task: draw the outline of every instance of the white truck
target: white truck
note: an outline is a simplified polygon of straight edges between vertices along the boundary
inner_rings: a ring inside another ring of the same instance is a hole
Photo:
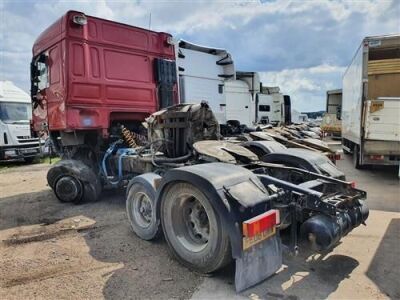
[[[330,134],[334,137],[341,137],[341,121],[342,99],[342,89],[338,89],[334,90],[328,90],[326,94],[326,112],[323,117],[321,126],[321,130],[325,133]]]
[[[177,44],[177,70],[179,77],[180,103],[198,103],[205,100],[210,106],[214,112],[217,119],[220,124],[225,124],[230,121],[236,121],[249,127],[251,127],[259,123],[270,123],[279,124],[285,122],[290,115],[285,115],[285,111],[290,111],[290,97],[282,94],[277,87],[272,88],[262,87],[258,72],[241,72],[235,70],[234,62],[230,54],[225,50],[197,45],[181,39]]]
[[[0,161],[9,160],[23,159],[27,162],[30,162],[41,153],[40,148],[39,139],[32,137],[31,133],[30,120],[32,116],[31,99],[29,95],[9,81],[0,81]]]
[[[179,94],[181,103],[198,103],[205,101],[209,104],[217,119],[220,124],[225,124],[227,120],[226,117],[226,106],[225,83],[228,79],[235,80],[235,72],[234,63],[229,53],[225,49],[212,48],[194,44],[181,39],[175,48],[177,52],[177,73],[179,76]]]
[[[257,102],[257,117],[256,119],[258,123],[270,123],[276,125],[286,123],[285,120],[286,113],[285,108],[285,97],[289,97],[282,94],[279,87],[266,87],[262,86],[261,91],[258,95]]]
[[[360,168],[365,165],[399,165],[400,161],[400,35],[393,35],[389,36],[383,36],[367,37],[363,40],[345,73],[343,77],[342,122],[342,142],[344,153],[352,153],[355,168]]]

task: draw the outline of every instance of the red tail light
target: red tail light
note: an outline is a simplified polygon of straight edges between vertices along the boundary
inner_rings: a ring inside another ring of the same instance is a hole
[[[384,156],[382,155],[370,155],[370,159],[373,160],[384,160]]]
[[[243,235],[246,237],[252,237],[260,233],[272,228],[280,222],[279,211],[277,210],[270,210],[266,212],[255,217],[244,222],[243,223]]]
[[[336,160],[340,160],[341,159],[341,155],[340,154],[336,154],[334,155],[335,159]]]
[[[351,182],[351,187],[354,188],[356,188],[356,182],[354,181]]]

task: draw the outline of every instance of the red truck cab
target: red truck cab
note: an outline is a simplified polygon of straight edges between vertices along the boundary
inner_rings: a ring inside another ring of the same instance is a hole
[[[176,83],[175,53],[171,35],[167,33],[157,32],[89,16],[77,11],[69,11],[42,33],[35,42],[32,49],[33,58],[31,65],[31,94],[33,105],[33,126],[35,131],[48,130],[52,137],[62,141],[63,146],[85,144],[89,143],[86,137],[96,135],[107,139],[114,124],[121,123],[139,124],[150,114],[164,107],[178,103]]]

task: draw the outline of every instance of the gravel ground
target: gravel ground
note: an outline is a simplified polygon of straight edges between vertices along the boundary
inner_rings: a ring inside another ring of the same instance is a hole
[[[187,299],[204,278],[183,267],[169,255],[166,243],[162,240],[154,242],[143,241],[136,237],[130,229],[125,213],[124,193],[105,192],[99,202],[80,205],[63,204],[58,201],[46,183],[46,175],[49,165],[40,164],[10,168],[0,171],[0,240],[6,240],[10,235],[18,234],[22,227],[34,230],[41,224],[47,225],[66,218],[81,215],[96,221],[92,228],[79,231],[75,230],[38,241],[8,245],[0,241],[0,299],[42,298],[47,299],[86,298],[131,299],[172,298]]]
[[[236,294],[232,283],[234,269],[232,265],[211,277],[203,277],[183,267],[173,259],[164,240],[148,242],[139,239],[131,232],[125,213],[124,193],[112,191],[104,192],[99,202],[76,205],[59,203],[46,183],[47,164],[24,165],[0,170],[0,299],[100,299],[174,299],[188,299],[192,297],[199,299],[317,299],[327,298],[366,299],[400,298],[399,280],[400,272],[399,258],[400,252],[400,221],[399,183],[397,179],[397,171],[377,168],[359,171],[352,168],[350,156],[337,164],[348,176],[348,180],[357,180],[357,187],[368,191],[368,201],[372,211],[367,227],[360,227],[343,239],[343,243],[326,257],[309,259],[304,253],[297,257],[284,256],[285,265],[278,274],[241,294]],[[53,230],[57,224],[71,218],[86,218],[95,224],[87,228],[62,231]],[[17,239],[27,232],[36,235],[37,239]],[[51,234],[36,234],[48,230]]]

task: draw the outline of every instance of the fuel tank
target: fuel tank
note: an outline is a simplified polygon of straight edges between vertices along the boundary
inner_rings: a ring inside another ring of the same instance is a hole
[[[334,247],[338,243],[340,239],[346,235],[356,227],[365,222],[369,214],[369,209],[364,201],[359,201],[361,204],[337,213],[336,216],[332,216],[321,214],[312,216],[303,223],[300,228],[300,237],[309,243],[312,249],[318,251],[328,250]]]

